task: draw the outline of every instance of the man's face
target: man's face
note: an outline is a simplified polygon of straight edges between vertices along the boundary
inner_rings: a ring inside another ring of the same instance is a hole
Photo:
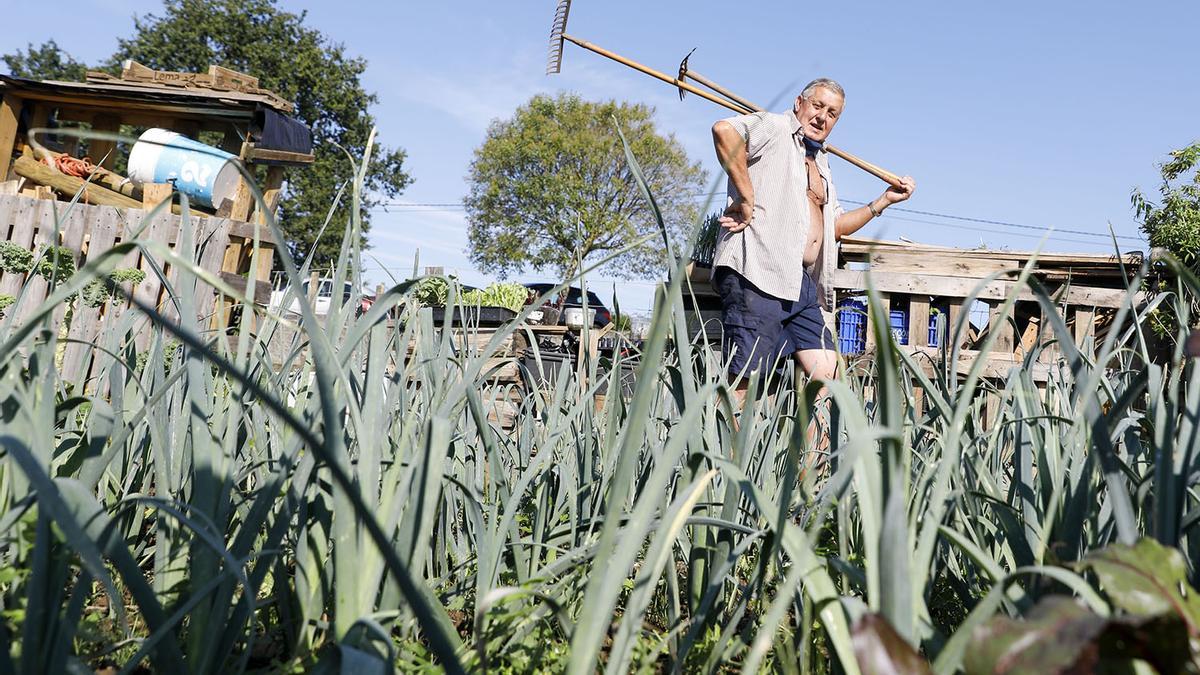
[[[794,112],[801,125],[805,137],[818,142],[824,142],[832,130],[840,116],[844,102],[843,97],[825,87],[817,86],[808,98],[801,96],[797,97],[794,108]]]

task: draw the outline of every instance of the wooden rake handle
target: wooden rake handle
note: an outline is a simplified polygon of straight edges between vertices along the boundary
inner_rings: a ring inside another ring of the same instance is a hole
[[[662,81],[706,99],[740,114],[752,112],[761,112],[762,108],[746,102],[735,102],[695,86],[679,78],[670,76],[591,43],[565,33],[560,37],[583,48]],[[830,145],[823,146],[832,154],[877,177],[894,187],[901,187],[900,178],[895,174],[880,167]],[[701,80],[694,75],[688,75],[699,82]]]

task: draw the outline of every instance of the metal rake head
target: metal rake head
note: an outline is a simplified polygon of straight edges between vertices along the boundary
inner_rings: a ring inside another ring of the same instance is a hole
[[[546,75],[560,73],[562,60],[564,35],[570,8],[571,0],[560,0],[555,15],[551,30]]]

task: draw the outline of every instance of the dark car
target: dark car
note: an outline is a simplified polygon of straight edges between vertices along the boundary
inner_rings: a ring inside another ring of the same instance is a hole
[[[612,322],[612,315],[594,292],[588,291],[588,309],[595,310],[594,326],[598,328],[606,326]],[[567,296],[562,308],[583,308],[581,288],[572,286],[567,288]],[[540,296],[554,288],[557,284],[545,283],[526,283],[525,286]],[[551,298],[553,304],[555,299]]]

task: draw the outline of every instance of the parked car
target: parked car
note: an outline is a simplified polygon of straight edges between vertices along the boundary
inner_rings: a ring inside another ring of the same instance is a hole
[[[612,315],[610,311],[593,291],[589,291],[587,303],[589,310],[595,310],[595,315],[593,321],[594,326],[598,328],[606,326],[612,322]],[[580,288],[572,286],[567,288],[567,296],[563,306],[564,310],[572,308],[582,308],[582,292]],[[554,288],[558,284],[544,283],[527,283],[523,284],[539,296]]]
[[[333,293],[333,279],[329,278],[319,279],[313,310],[316,315],[323,316],[328,314],[332,303]],[[300,313],[300,302],[297,295],[309,296],[310,281],[306,280],[302,283],[298,294],[294,293],[291,302],[286,310],[295,313]],[[269,307],[277,310],[281,308],[284,301],[286,289],[277,289],[272,291]],[[358,312],[362,313],[369,309],[374,300],[373,296],[364,291],[361,296]],[[349,281],[343,283],[343,304],[349,303],[353,295],[353,285]]]

